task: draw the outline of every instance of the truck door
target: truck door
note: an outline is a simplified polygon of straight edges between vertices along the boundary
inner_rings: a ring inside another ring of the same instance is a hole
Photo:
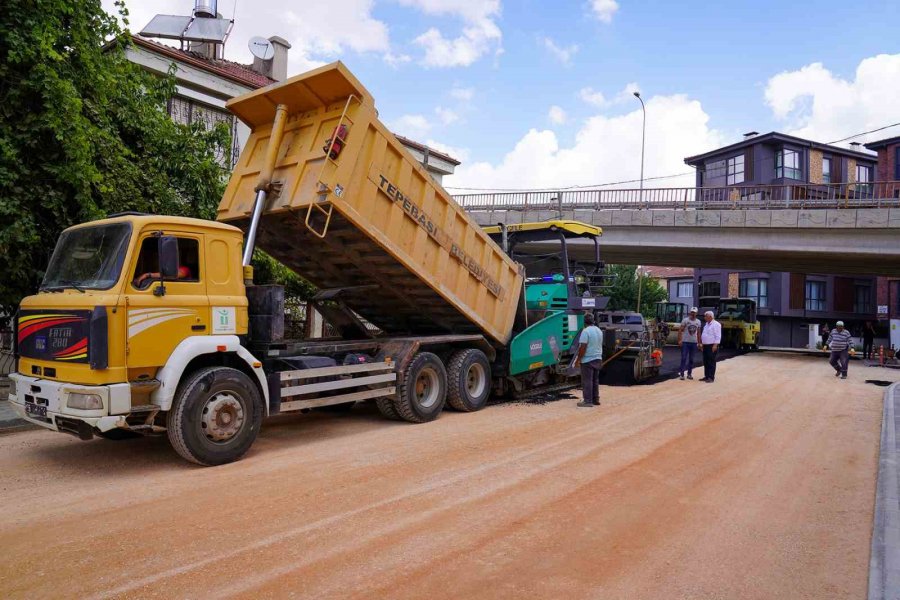
[[[161,367],[165,364],[173,349],[187,337],[209,334],[209,303],[203,269],[204,261],[203,235],[177,232],[145,232],[138,242],[139,251],[130,267],[130,281],[126,284],[127,322],[127,363],[129,368]],[[170,235],[176,237],[179,253],[179,272],[177,278],[162,280],[159,274],[158,235]]]

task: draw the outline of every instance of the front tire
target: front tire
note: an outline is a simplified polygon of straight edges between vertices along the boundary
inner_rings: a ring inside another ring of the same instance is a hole
[[[458,351],[451,356],[447,365],[448,388],[447,401],[453,409],[463,412],[473,412],[482,409],[486,404],[491,392],[491,373],[490,364],[486,356],[480,349],[466,349]]]
[[[434,420],[439,416],[446,402],[447,396],[447,372],[439,357],[432,353],[422,352],[415,356],[405,370],[395,406],[397,412],[402,419],[410,422],[421,423]]]
[[[167,416],[167,433],[171,444],[178,454],[190,462],[206,466],[220,465],[238,460],[249,450],[258,435],[263,415],[263,403],[256,385],[242,372],[236,369],[224,367],[208,367],[199,370],[187,377],[179,387],[171,409]]]

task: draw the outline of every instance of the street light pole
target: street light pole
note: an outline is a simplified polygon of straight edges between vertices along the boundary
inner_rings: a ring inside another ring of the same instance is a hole
[[[639,285],[637,297],[637,305],[636,312],[641,314],[641,297],[643,277],[643,265],[638,265],[637,275],[638,277]]]
[[[646,127],[646,112],[645,105],[638,91],[633,92],[633,94],[641,103],[643,116],[642,131],[641,159],[640,180],[640,197],[641,207],[643,207],[644,168],[645,133]]]

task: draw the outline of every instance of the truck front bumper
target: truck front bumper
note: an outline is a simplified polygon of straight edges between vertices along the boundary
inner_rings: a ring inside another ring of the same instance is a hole
[[[103,432],[118,428],[128,428],[125,418],[130,411],[131,397],[131,389],[129,384],[125,383],[95,386],[56,382],[15,373],[9,376],[13,384],[8,398],[11,406],[19,416],[28,422],[51,430],[73,434],[85,439],[90,439],[95,429]],[[69,408],[66,404],[70,393],[93,394],[100,396],[104,407],[96,410],[84,410]],[[46,409],[46,416],[25,410],[28,404]]]

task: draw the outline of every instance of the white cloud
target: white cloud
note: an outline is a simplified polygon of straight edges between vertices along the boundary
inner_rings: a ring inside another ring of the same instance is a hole
[[[586,87],[581,89],[579,93],[581,100],[590,105],[597,107],[604,107],[609,103],[601,92],[597,91],[590,87]]]
[[[388,124],[389,129],[394,133],[417,140],[428,135],[432,128],[432,124],[424,115],[418,114],[408,114],[400,117]]]
[[[543,47],[550,52],[558,61],[564,65],[569,66],[573,57],[579,51],[579,46],[575,44],[563,47],[558,45],[549,37],[544,37],[542,40]]]
[[[900,54],[882,54],[862,60],[857,67],[853,79],[844,79],[832,73],[821,63],[813,63],[793,71],[785,71],[770,78],[765,89],[765,100],[776,118],[782,121],[790,134],[823,142],[837,139],[897,122],[896,98],[900,97]],[[865,142],[898,133],[896,129],[855,138],[855,141]]]
[[[469,150],[465,148],[455,147],[442,143],[432,139],[428,139],[425,143],[429,147],[449,155],[463,163],[469,158]]]
[[[389,65],[396,68],[403,64],[409,63],[412,59],[409,55],[403,54],[396,54],[389,51],[383,55],[383,60]]]
[[[472,64],[492,49],[499,49],[502,33],[494,20],[500,15],[500,0],[396,0],[402,5],[414,7],[429,15],[454,17],[462,20],[464,24],[461,34],[454,38],[448,38],[434,26],[415,38],[414,43],[422,47],[425,53],[422,62],[425,66],[442,68],[468,66]]]
[[[450,96],[458,101],[466,103],[471,101],[473,99],[475,92],[474,88],[468,88],[454,87],[450,92]]]
[[[391,47],[388,25],[371,14],[376,0],[330,0],[326,2],[297,2],[286,5],[278,0],[256,0],[252,2],[237,2],[235,15],[230,14],[234,5],[230,2],[219,2],[219,11],[226,18],[234,17],[235,23],[226,45],[225,58],[246,64],[253,61],[247,46],[250,37],[260,35],[266,38],[277,34],[290,42],[288,75],[293,75],[336,59],[349,52],[380,55],[388,65],[396,66],[409,62],[411,58]],[[190,0],[158,0],[152,1],[126,0],[130,15],[130,29],[137,34],[157,14],[189,14],[192,7]],[[114,0],[102,0],[103,9],[116,15]],[[173,41],[163,41],[173,46]]]
[[[635,82],[630,82],[616,95],[616,100],[620,102],[625,101],[631,101],[635,92],[640,92],[640,86]]]
[[[640,178],[641,132],[642,112],[638,107],[627,114],[615,116],[597,115],[588,119],[578,132],[572,146],[563,146],[553,131],[530,129],[498,164],[483,162],[460,165],[456,174],[444,182],[449,187],[541,188],[559,186],[586,185]],[[724,136],[707,125],[709,118],[699,102],[682,95],[652,97],[647,101],[646,177],[690,172],[683,162],[684,157],[715,148],[724,144]],[[694,185],[693,174],[684,177],[648,182],[647,186],[665,186]],[[635,187],[634,183],[622,187]]]
[[[615,0],[590,0],[590,7],[593,15],[602,22],[611,23],[613,16],[619,9],[619,3]]]
[[[556,125],[561,125],[567,122],[567,115],[564,109],[554,104],[549,110],[548,114],[548,118],[550,122]]]
[[[439,106],[435,108],[435,112],[440,120],[444,125],[449,125],[459,121],[460,117],[455,111]]]

